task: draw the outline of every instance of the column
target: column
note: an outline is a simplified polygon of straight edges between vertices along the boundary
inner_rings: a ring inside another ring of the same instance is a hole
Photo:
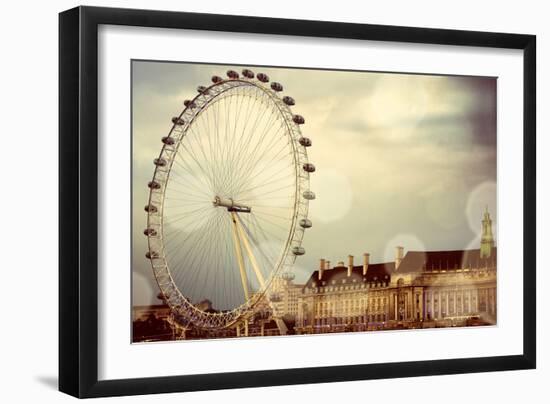
[[[436,316],[434,305],[434,298],[435,292],[432,288],[431,295],[431,320],[435,320],[434,319]]]
[[[437,294],[437,310],[435,310],[435,314],[434,318],[440,319],[441,317],[441,291],[442,290],[438,289]]]
[[[453,309],[455,317],[458,315],[458,311],[457,310],[458,308],[456,300],[457,296],[456,289],[453,293],[453,298],[454,304]]]
[[[414,320],[415,316],[415,302],[414,291],[411,287],[411,289],[409,293],[409,312],[408,314],[409,320]]]
[[[424,293],[423,288],[420,292],[419,296],[419,300],[420,308],[419,306],[420,319],[424,320]]]

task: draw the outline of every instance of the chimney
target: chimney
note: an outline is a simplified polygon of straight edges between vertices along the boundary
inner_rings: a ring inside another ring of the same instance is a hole
[[[351,275],[353,270],[354,258],[352,255],[349,255],[348,258],[348,265],[347,276],[350,277]]]
[[[327,260],[326,263],[326,268],[327,270],[331,269],[330,263],[332,262],[329,260]]]
[[[403,252],[404,248],[402,246],[398,246],[396,247],[395,262],[395,269],[396,271],[399,267],[403,259]]]
[[[364,253],[363,256],[364,257],[363,264],[363,275],[364,277],[367,273],[367,269],[368,270],[370,254],[368,253]]]
[[[318,279],[320,280],[322,279],[323,273],[325,269],[325,259],[323,258],[321,259],[320,260],[320,265],[318,275]]]

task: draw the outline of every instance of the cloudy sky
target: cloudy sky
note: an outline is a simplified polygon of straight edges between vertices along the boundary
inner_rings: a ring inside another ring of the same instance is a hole
[[[483,209],[488,206],[493,218],[496,234],[496,79],[464,77],[250,67],[255,71],[264,71],[274,81],[283,82],[285,95],[290,95],[297,101],[293,111],[306,117],[302,132],[313,140],[313,146],[309,150],[309,160],[318,167],[311,180],[311,188],[318,198],[310,204],[310,218],[315,225],[306,234],[303,245],[308,254],[298,258],[295,270],[298,281],[304,281],[318,265],[319,258],[325,258],[334,263],[354,254],[359,262],[364,251],[371,253],[371,263],[392,260],[395,246],[402,245],[406,250],[435,250],[479,248],[480,221]],[[143,209],[148,197],[147,183],[153,175],[153,161],[161,149],[160,139],[171,127],[170,118],[181,113],[183,99],[194,98],[198,84],[209,85],[212,74],[223,76],[228,69],[242,70],[241,66],[229,66],[133,61],[133,75],[133,270],[134,304],[152,304],[158,291],[149,263],[143,255],[147,249],[143,230],[146,226],[146,215]]]

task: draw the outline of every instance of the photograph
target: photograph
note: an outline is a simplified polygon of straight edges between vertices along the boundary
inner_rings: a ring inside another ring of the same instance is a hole
[[[132,343],[228,338],[297,336],[332,333],[401,331],[409,333],[436,328],[498,326],[497,317],[497,77],[259,66],[226,65],[176,61],[131,59],[131,118],[132,176],[131,221]]]

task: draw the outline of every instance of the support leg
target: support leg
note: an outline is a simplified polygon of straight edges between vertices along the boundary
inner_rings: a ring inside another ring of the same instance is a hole
[[[243,259],[241,245],[239,235],[238,236],[237,218],[234,212],[232,212],[231,215],[233,226],[233,232],[234,244],[238,262],[241,278],[243,290],[244,290],[245,298],[248,301],[250,297],[248,287],[248,282]]]

